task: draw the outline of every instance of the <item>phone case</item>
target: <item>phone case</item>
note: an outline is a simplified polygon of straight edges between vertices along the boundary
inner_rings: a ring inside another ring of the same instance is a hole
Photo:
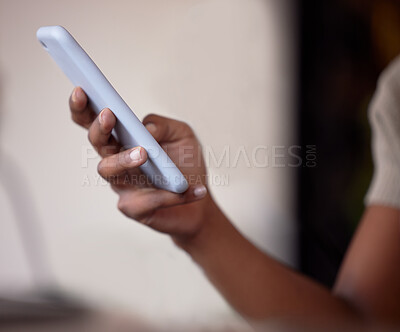
[[[153,137],[146,129],[141,122],[108,81],[96,65],[66,29],[60,26],[47,26],[39,28],[37,32],[37,37],[45,49],[55,61],[74,85],[82,87],[92,104],[93,108],[97,114],[106,107],[110,108],[117,118],[117,123],[113,133],[122,145],[126,148],[131,148],[137,146],[141,146],[146,149],[148,156],[148,160],[140,167],[154,186],[177,193],[181,193],[187,190],[188,184],[186,180],[180,171]]]

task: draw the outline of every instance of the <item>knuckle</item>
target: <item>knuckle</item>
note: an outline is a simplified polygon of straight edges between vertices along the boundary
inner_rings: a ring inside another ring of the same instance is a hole
[[[137,215],[137,212],[133,201],[128,199],[129,198],[125,196],[127,195],[121,194],[123,195],[120,195],[117,205],[118,210],[127,216],[132,217],[132,218]]]
[[[126,200],[121,197],[120,198],[118,201],[117,206],[118,210],[119,210],[124,213],[126,211],[127,205],[126,207],[126,202],[125,202]]]
[[[119,199],[117,204],[118,210],[128,217],[137,221],[144,224],[148,225],[151,219],[149,216],[153,215],[155,209],[150,206],[142,201],[141,203],[135,198],[135,194],[131,192],[132,193],[128,193],[120,194]]]
[[[87,138],[90,143],[93,144],[92,137],[92,131],[90,127],[87,133]]]
[[[179,131],[185,136],[194,136],[194,132],[192,128],[188,123],[181,121],[177,121],[177,124],[175,128],[180,130]]]
[[[152,118],[153,119],[159,118],[159,116],[153,113],[150,113],[144,117],[143,122],[143,123],[150,122],[151,122]]]
[[[118,210],[124,214],[126,216],[135,220],[139,220],[141,219],[141,215],[138,210],[135,206],[133,202],[130,202],[125,198],[121,196],[117,204],[117,206]]]
[[[71,118],[73,122],[77,124],[82,126],[82,121],[81,123],[79,116],[78,118],[74,112],[73,114],[71,109]]]
[[[97,142],[95,133],[92,124],[89,128],[87,135],[89,141],[93,146],[97,148]]]
[[[106,165],[105,159],[104,159],[100,161],[97,166],[97,172],[104,178],[105,178],[107,174],[106,175],[105,168],[106,170],[106,166],[105,163]]]
[[[152,226],[154,222],[153,217],[152,219],[153,215],[151,212],[150,214],[142,216],[140,216],[135,220],[138,220],[140,223],[149,227],[153,227]]]
[[[182,123],[182,127],[185,132],[189,134],[193,134],[193,131],[190,125],[185,122],[180,122]]]
[[[119,171],[115,162],[114,157],[108,157],[103,159],[98,163],[97,167],[97,171],[101,177],[102,177],[111,184],[117,184],[121,181]]]

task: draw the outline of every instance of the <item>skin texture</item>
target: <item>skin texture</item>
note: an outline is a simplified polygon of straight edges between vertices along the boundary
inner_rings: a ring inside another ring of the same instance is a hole
[[[104,109],[98,117],[87,105],[87,98],[81,88],[75,88],[70,99],[70,108],[73,121],[87,129],[89,140],[103,158],[98,167],[99,174],[109,181],[113,190],[119,195],[118,207],[125,215],[158,231],[169,234],[178,247],[186,251],[204,271],[210,280],[232,306],[242,315],[252,321],[285,321],[306,326],[317,323],[323,325],[346,327],[363,326],[367,323],[386,324],[400,324],[400,215],[400,211],[389,207],[371,206],[367,208],[359,229],[351,245],[335,286],[332,291],[280,263],[261,251],[239,233],[218,207],[207,189],[206,180],[206,169],[202,158],[200,145],[191,128],[182,122],[154,115],[147,116],[143,121],[147,128],[189,180],[189,190],[183,194],[175,194],[135,181],[135,177],[140,174],[138,167],[146,161],[147,155],[145,149],[138,147],[123,152],[111,134],[116,121],[115,117],[109,109]],[[189,147],[192,155],[184,161],[179,147]],[[134,160],[130,157],[135,149]]]

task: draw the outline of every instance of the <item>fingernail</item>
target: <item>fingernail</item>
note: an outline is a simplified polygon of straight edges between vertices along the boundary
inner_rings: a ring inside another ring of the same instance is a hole
[[[80,99],[83,99],[84,98],[84,94],[81,88],[78,87],[74,89],[71,97],[72,98],[72,102],[75,103]]]
[[[140,161],[141,157],[141,147],[137,148],[136,148],[130,152],[129,156],[130,156],[132,162],[136,162]]]
[[[99,120],[100,124],[102,124],[103,126],[104,122],[104,109],[100,112],[99,116]]]
[[[75,96],[76,100],[85,98],[85,95],[82,89],[83,88],[77,87],[79,88],[76,88],[74,92],[75,92]]]
[[[152,134],[154,134],[156,132],[157,128],[155,124],[153,123],[149,123],[145,125],[146,129]]]
[[[71,98],[73,103],[76,103],[77,99],[77,89],[76,87],[73,91]]]
[[[205,196],[207,192],[207,190],[205,186],[203,185],[199,185],[201,186],[196,187],[193,192],[195,197],[200,198]]]

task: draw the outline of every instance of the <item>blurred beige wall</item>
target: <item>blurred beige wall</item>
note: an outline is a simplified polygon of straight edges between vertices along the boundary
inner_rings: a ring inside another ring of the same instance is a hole
[[[96,166],[98,158],[92,158],[92,149],[87,168],[84,154],[90,149],[85,132],[70,121],[67,100],[73,87],[36,41],[35,32],[42,25],[63,25],[76,37],[140,118],[151,112],[187,121],[195,130],[204,147],[218,156],[229,146],[231,163],[218,166],[210,160],[211,189],[220,205],[236,225],[256,244],[286,262],[295,264],[294,167],[273,167],[271,161],[267,167],[248,166],[242,158],[235,167],[235,157],[241,148],[250,153],[259,147],[271,149],[274,145],[287,146],[295,141],[294,94],[294,60],[293,9],[288,0],[232,0],[60,1],[40,0],[36,1],[0,0],[0,159],[3,180],[0,192],[0,289],[29,286],[31,278],[22,250],[9,199],[10,187],[18,191],[16,206],[24,212],[22,218],[29,219],[28,200],[33,204],[44,235],[44,243],[54,275],[63,288],[109,308],[121,308],[157,321],[192,322],[218,322],[231,319],[233,313],[186,254],[176,249],[167,236],[155,232],[126,218],[116,209],[117,197],[104,183],[97,183]]]

